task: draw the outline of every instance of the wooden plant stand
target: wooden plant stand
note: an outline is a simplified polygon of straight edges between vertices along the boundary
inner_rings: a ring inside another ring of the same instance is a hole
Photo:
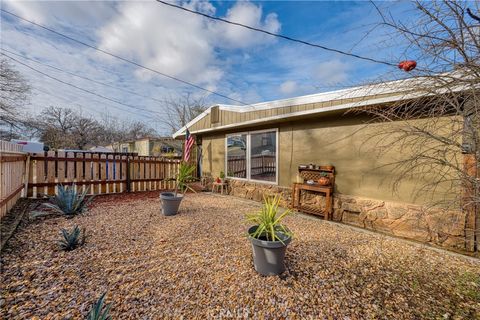
[[[333,206],[334,176],[334,166],[321,166],[317,169],[311,169],[299,168],[300,176],[304,179],[304,183],[294,183],[292,187],[292,208],[304,212],[322,216],[327,220],[332,220],[333,214]],[[325,201],[326,205],[324,210],[316,206],[303,204],[301,202],[301,190],[320,193],[325,195]],[[330,180],[330,184],[326,186],[319,185],[318,183],[312,184],[307,184],[306,181],[311,180],[317,181],[320,177],[322,173],[326,173]]]
[[[212,193],[216,193],[215,192],[220,193],[223,195],[225,189],[225,193],[228,194],[228,184],[226,181],[222,182],[219,183],[214,181],[212,185]]]

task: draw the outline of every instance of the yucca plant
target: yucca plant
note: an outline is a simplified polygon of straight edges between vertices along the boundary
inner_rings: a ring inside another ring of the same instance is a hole
[[[87,198],[88,188],[82,192],[76,191],[75,185],[68,186],[58,185],[58,194],[54,196],[49,196],[49,203],[44,203],[42,206],[53,210],[51,211],[35,211],[31,213],[32,217],[36,217],[41,216],[52,214],[58,214],[66,216],[68,219],[78,214],[82,214],[87,210],[87,206],[93,198],[93,196]]]
[[[276,275],[283,273],[286,269],[285,261],[285,253],[288,245],[292,239],[292,233],[281,223],[284,218],[293,212],[287,209],[279,214],[280,195],[273,197],[264,197],[264,202],[261,209],[257,212],[246,215],[246,220],[255,224],[248,229],[249,239],[252,245],[254,266],[256,271],[265,276]]]
[[[105,300],[106,292],[101,295],[101,296],[93,305],[88,314],[87,319],[88,320],[110,320],[111,318],[110,311],[111,307],[111,303],[107,304],[105,304]]]
[[[186,162],[182,162],[179,167],[179,171],[176,177],[175,192],[175,196],[176,198],[179,190],[181,193],[185,193],[188,189],[194,192],[195,192],[188,184],[188,182],[194,179],[193,174],[195,170],[195,165],[193,164],[189,164]]]
[[[75,249],[84,244],[86,239],[85,228],[81,229],[76,225],[75,225],[71,231],[61,228],[62,237],[58,242],[61,249],[65,251],[70,251]]]
[[[253,223],[258,226],[254,231],[250,233],[251,238],[264,239],[268,241],[279,241],[283,243],[283,237],[279,237],[279,232],[286,236],[291,237],[292,235],[288,228],[281,223],[284,218],[292,213],[291,209],[286,209],[279,215],[279,208],[280,196],[277,195],[273,197],[268,197],[264,196],[264,201],[261,208],[258,212],[247,214],[245,219],[249,222]]]

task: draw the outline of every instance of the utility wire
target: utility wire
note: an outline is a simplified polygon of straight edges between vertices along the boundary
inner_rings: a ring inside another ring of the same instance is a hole
[[[22,17],[6,10],[0,8],[0,11],[15,17],[21,20],[36,26],[60,36],[69,40],[73,41],[82,45],[103,53],[127,63],[134,65],[137,67],[147,70],[162,76],[193,87],[210,93],[229,100],[239,103],[243,105],[249,105],[249,104],[229,97],[225,95],[189,82],[181,79],[161,72],[128,59],[122,57],[79,40],[64,34],[40,24]]]
[[[125,106],[129,108],[135,109],[139,111],[152,113],[153,114],[169,114],[167,113],[162,113],[141,108],[118,101],[104,96],[96,93],[87,89],[82,88],[57,78],[49,75],[20,61],[2,52],[1,55],[2,55],[18,63],[19,64],[24,66],[44,76],[61,83],[75,88],[82,91],[109,101]]]
[[[133,91],[132,91],[111,85],[97,80],[82,76],[72,72],[47,64],[14,52],[8,50],[3,48],[1,48],[1,50],[16,56],[33,62],[37,64],[45,66],[64,73],[83,79],[89,81],[105,86],[118,90],[131,94],[144,98],[152,100],[157,102],[164,103],[165,101],[151,97],[146,96]]]
[[[73,103],[68,99],[64,97],[53,94],[46,91],[38,88],[39,87],[35,87],[31,89],[47,95],[67,102],[70,104],[76,105],[81,108],[85,108],[85,109],[96,113],[104,116],[109,114],[104,112],[96,110],[80,104],[78,103]],[[151,119],[151,116],[141,114],[131,111],[127,109],[123,109],[112,105],[108,105],[113,108],[129,113],[143,117]]]
[[[327,47],[323,45],[317,44],[294,38],[280,34],[271,32],[266,30],[250,26],[244,24],[213,16],[197,11],[193,10],[171,3],[161,0],[155,0],[159,3],[175,8],[194,14],[199,15],[205,17],[209,19],[220,21],[229,24],[234,25],[258,32],[260,32],[271,36],[276,37],[310,46],[332,52],[368,61],[385,65],[390,66],[397,67],[397,65],[393,63],[372,58],[362,56],[344,51],[338,49]]]

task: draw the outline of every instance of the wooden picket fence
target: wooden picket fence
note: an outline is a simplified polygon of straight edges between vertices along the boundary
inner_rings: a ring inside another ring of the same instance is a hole
[[[175,178],[182,160],[158,157],[137,156],[132,154],[114,153],[70,152],[53,151],[38,153],[29,153],[21,152],[23,146],[0,140],[0,218],[6,215],[20,197],[30,197],[35,198],[56,194],[60,185],[74,185],[78,191],[87,190],[88,194],[108,194],[115,193],[173,189],[175,185]]]
[[[77,189],[81,191],[88,190],[88,194],[103,194],[170,189],[174,188],[174,181],[181,160],[156,157],[136,156],[112,153],[70,152],[50,151],[43,153],[32,154],[30,158],[29,171],[26,196],[35,198],[40,196],[56,194],[58,185],[75,185]]]
[[[24,187],[25,176],[28,169],[26,166],[27,154],[21,151],[23,146],[0,140],[0,218],[3,218],[16,202],[22,195],[22,191]]]

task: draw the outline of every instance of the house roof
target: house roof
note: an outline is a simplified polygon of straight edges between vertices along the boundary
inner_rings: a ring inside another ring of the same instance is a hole
[[[171,142],[174,138],[170,137],[172,136],[156,137],[152,137],[149,136],[136,139],[134,139],[117,142],[121,144],[128,143],[132,143],[138,141],[142,141],[147,140],[155,142]]]
[[[421,86],[432,85],[431,79],[418,77],[401,80],[372,84],[345,89],[290,98],[241,106],[220,104],[213,105],[195,118],[186,125],[173,134],[173,139],[184,135],[187,127],[192,134],[205,133],[244,127],[299,117],[313,115],[331,111],[348,109],[417,98],[423,96],[427,96],[434,93],[421,92],[415,89]],[[224,116],[219,123],[213,124],[208,121],[214,107],[217,107]]]

